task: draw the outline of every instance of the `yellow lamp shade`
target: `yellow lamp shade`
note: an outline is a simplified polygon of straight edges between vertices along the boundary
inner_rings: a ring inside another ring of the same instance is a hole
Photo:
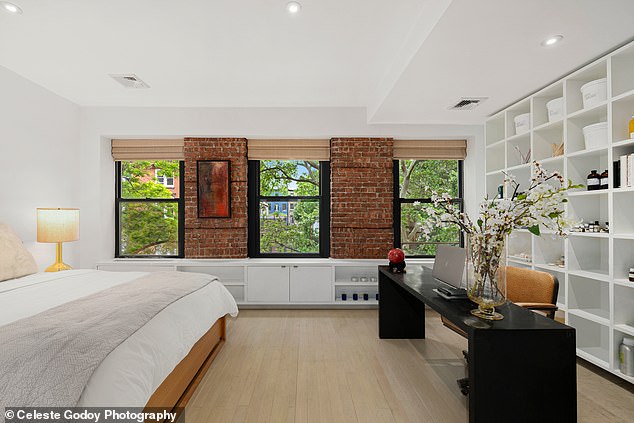
[[[37,241],[45,243],[57,243],[75,241],[79,239],[79,209],[69,208],[37,208]]]

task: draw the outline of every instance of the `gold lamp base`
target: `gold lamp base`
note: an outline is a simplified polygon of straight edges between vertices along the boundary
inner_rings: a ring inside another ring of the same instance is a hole
[[[73,268],[69,265],[64,263],[62,259],[62,242],[57,242],[56,245],[56,262],[47,268],[46,267],[45,272],[55,272],[67,270],[71,270]]]

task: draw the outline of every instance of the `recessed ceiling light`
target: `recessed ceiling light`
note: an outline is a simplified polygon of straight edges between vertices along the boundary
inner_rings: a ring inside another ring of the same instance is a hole
[[[4,1],[0,1],[0,5],[2,9],[9,13],[14,14],[22,14],[22,9],[16,5],[12,3]]]
[[[563,39],[563,36],[561,35],[556,35],[548,38],[543,41],[542,41],[541,45],[545,47],[548,47],[553,45],[559,42]]]
[[[300,12],[301,8],[301,4],[299,2],[293,1],[291,1],[287,3],[286,7],[288,12],[292,14],[296,14]]]

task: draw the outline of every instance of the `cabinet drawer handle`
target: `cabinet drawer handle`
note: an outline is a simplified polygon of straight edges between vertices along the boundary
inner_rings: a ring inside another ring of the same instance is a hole
[[[286,268],[287,266],[286,265],[282,265],[281,268]]]
[[[296,265],[293,265],[293,268],[297,268],[300,266]]]

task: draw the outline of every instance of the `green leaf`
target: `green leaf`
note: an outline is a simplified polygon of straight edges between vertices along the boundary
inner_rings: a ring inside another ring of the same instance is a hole
[[[541,235],[539,225],[535,225],[528,228],[529,232],[537,236],[539,236]]]
[[[549,218],[554,219],[558,217],[562,212],[553,212],[548,215]]]
[[[520,194],[517,195],[517,200],[525,200],[527,197],[528,196],[524,193]]]
[[[479,219],[478,218],[477,223],[480,228],[482,228],[483,221],[481,220],[483,219]]]

